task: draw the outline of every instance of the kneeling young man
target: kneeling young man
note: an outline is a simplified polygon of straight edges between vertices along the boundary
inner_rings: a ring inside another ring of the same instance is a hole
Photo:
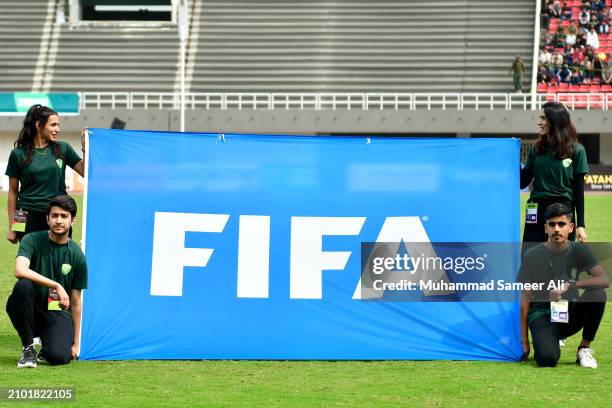
[[[577,351],[577,363],[584,367],[596,368],[597,364],[590,346],[595,337],[605,310],[606,294],[604,290],[609,284],[609,280],[603,268],[597,261],[588,247],[584,243],[568,241],[568,237],[574,228],[572,210],[566,206],[558,203],[549,206],[545,212],[545,229],[549,240],[532,248],[525,253],[521,267],[521,277],[524,282],[543,284],[541,291],[523,291],[521,299],[521,336],[524,354],[522,359],[526,360],[530,352],[528,328],[531,332],[535,359],[539,367],[555,367],[560,357],[559,339],[564,339],[582,330],[582,339]],[[551,281],[555,282],[564,281],[563,286],[547,290]],[[578,273],[586,271],[590,277],[578,280]],[[580,296],[578,289],[584,289],[584,293]]]
[[[18,279],[8,300],[6,310],[21,339],[23,350],[22,356],[18,363],[18,368],[27,367],[36,367],[37,363],[47,363],[52,365],[67,364],[78,355],[81,321],[81,290],[87,288],[87,267],[85,257],[79,246],[69,238],[69,231],[74,223],[77,210],[76,202],[70,196],[59,196],[52,199],[47,210],[47,219],[50,229],[25,235],[21,241],[16,260],[15,274]],[[41,337],[42,349],[37,356],[33,342],[34,337]]]

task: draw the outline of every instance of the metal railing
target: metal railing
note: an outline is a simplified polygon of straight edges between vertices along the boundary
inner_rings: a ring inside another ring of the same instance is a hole
[[[186,108],[192,110],[198,109],[276,110],[449,110],[531,110],[532,96],[528,94],[500,93],[187,93],[185,97]],[[180,93],[104,92],[85,92],[80,94],[80,109],[180,109]],[[556,101],[565,103],[569,109],[606,110],[612,107],[612,93],[551,93],[535,95],[535,106],[538,110],[544,102]]]

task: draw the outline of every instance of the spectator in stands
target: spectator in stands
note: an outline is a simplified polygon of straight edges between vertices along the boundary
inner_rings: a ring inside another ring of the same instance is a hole
[[[537,77],[537,81],[538,83],[547,84],[549,83],[551,78],[550,77],[549,71],[546,67],[545,64],[539,64],[538,68]]]
[[[567,32],[570,34],[578,35],[579,31],[574,22],[575,21],[571,21],[569,27],[568,25]]]
[[[597,56],[596,56],[593,63],[594,78],[598,80],[601,80],[605,68],[604,61]]]
[[[612,85],[612,64],[608,63],[602,75],[602,78],[601,83],[607,85]]]
[[[558,75],[559,81],[559,83],[569,83],[572,73],[567,64],[563,64],[562,68],[559,73]]]
[[[562,13],[562,8],[561,4],[559,0],[554,0],[550,5],[549,10],[551,15],[555,18],[560,18]]]
[[[582,32],[588,32],[588,26],[590,22],[590,14],[586,8],[581,11],[581,12],[579,16],[579,22],[580,28]]]
[[[552,59],[552,65],[560,68],[563,63],[563,55],[562,55],[559,53],[554,53]]]
[[[575,51],[573,47],[568,44],[565,46],[564,53],[564,60],[567,65],[573,65]]]
[[[572,10],[571,6],[570,6],[566,3],[562,8],[562,12],[560,18],[562,20],[566,20],[571,21],[573,16]]]
[[[576,42],[575,46],[578,47],[582,46],[582,47],[586,46],[586,38],[585,33],[581,32],[579,32],[576,37]]]
[[[517,55],[511,67],[511,71],[513,75],[513,79],[514,91],[520,93],[522,92],[523,75],[525,67],[524,62],[521,56]]]
[[[547,14],[549,13],[541,13],[540,18],[541,29],[544,30],[548,30],[550,26],[550,16]]]
[[[557,65],[552,65],[550,68],[550,74],[551,82],[553,82],[556,84],[558,83],[559,79],[559,74],[561,70],[562,67]]]
[[[572,75],[570,79],[570,84],[573,85],[580,85],[583,81],[583,77],[579,68],[578,69],[577,67],[573,69],[573,71]]]
[[[597,31],[601,34],[608,34],[609,32],[609,17],[607,13],[603,13],[599,16],[598,20],[598,24]]]
[[[586,40],[587,44],[596,50],[599,48],[599,40],[598,35],[595,29],[595,27],[591,27],[589,32],[588,32]]]
[[[566,36],[564,27],[560,26],[558,26],[557,31],[555,34],[554,39],[554,47],[557,48],[563,48],[565,43]]]
[[[577,227],[570,237],[570,241],[577,237],[579,241],[586,242],[587,238],[584,219],[584,176],[589,170],[585,149],[578,141],[576,130],[571,120],[569,110],[560,102],[546,102],[543,107],[538,124],[540,131],[540,137],[529,152],[525,167],[521,170],[520,179],[520,187],[525,188],[533,181],[530,197],[528,201],[531,205],[527,211],[532,217],[526,217],[523,241],[525,243],[546,241],[548,237],[544,229],[544,210],[553,203],[561,203],[570,207],[576,214]]]
[[[589,83],[594,77],[594,68],[593,63],[590,57],[586,56],[585,58],[584,65],[584,77]]]
[[[576,63],[581,66],[585,65],[584,64],[585,54],[586,49],[584,45],[583,45],[579,47],[574,47],[575,52],[574,54],[574,58],[573,58],[575,65]]]
[[[599,11],[604,9],[605,7],[605,5],[603,1],[599,0],[593,0],[591,4],[591,9],[595,11]]]
[[[554,48],[554,47],[552,44],[554,37],[555,36],[551,33],[547,31],[544,35],[543,43],[545,48],[550,50]]]
[[[543,64],[547,66],[552,63],[552,55],[546,48],[542,47],[541,46],[538,60],[540,64]]]
[[[60,131],[58,113],[47,107],[38,104],[32,106],[27,112],[14,149],[10,153],[5,174],[9,177],[9,189],[7,202],[8,224],[8,230],[7,239],[12,243],[16,243],[27,233],[49,229],[46,214],[47,208],[51,198],[60,195],[66,195],[65,174],[67,164],[83,177],[85,163],[68,143],[56,140]],[[84,153],[84,130],[82,136],[82,149]]]
[[[591,14],[591,18],[589,28],[594,27],[592,28],[597,28],[599,21],[596,13],[594,12],[592,13]]]
[[[567,45],[574,46],[576,43],[577,38],[576,35],[568,32],[567,36],[566,34],[565,43]]]

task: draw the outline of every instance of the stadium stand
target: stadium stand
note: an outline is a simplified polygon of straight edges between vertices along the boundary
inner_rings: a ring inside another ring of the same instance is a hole
[[[554,1],[548,0],[542,3],[542,33],[540,37],[541,49],[539,59],[538,82],[537,88],[539,93],[576,93],[609,93],[612,89],[609,82],[612,77],[610,55],[612,48],[612,36],[608,33],[609,17],[612,0],[600,0],[590,3],[577,0]],[[592,27],[593,32],[588,34]]]
[[[0,58],[0,71],[2,78],[0,85],[0,92],[31,91],[39,54],[41,40],[48,13],[48,0],[1,0],[0,5],[0,42],[2,46],[2,58]]]
[[[520,54],[526,59],[525,84],[529,84],[534,31],[535,5],[534,0],[492,1],[468,1],[446,0],[424,1],[389,0],[374,2],[367,0],[317,1],[243,0],[239,1],[203,1],[197,16],[199,42],[193,63],[192,92],[506,92],[512,89],[509,69],[516,54]]]
[[[132,25],[124,23],[112,22],[104,24],[98,22],[94,24],[81,24],[73,27],[68,24],[61,24],[57,55],[53,66],[48,68],[52,71],[51,92],[73,91],[118,92],[135,91],[158,92],[173,92],[179,59],[179,38],[176,24],[168,23],[152,23]]]

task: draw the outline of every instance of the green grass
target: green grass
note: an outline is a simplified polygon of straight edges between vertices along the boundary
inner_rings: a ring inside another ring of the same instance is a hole
[[[593,344],[600,367],[596,370],[581,369],[574,364],[577,336],[572,337],[563,351],[559,367],[552,369],[537,369],[533,360],[525,364],[514,363],[436,361],[330,362],[245,361],[166,361],[76,362],[64,367],[40,367],[36,369],[16,369],[16,362],[20,354],[20,342],[4,311],[0,313],[0,387],[75,387],[78,405],[87,406],[211,406],[283,406],[292,405],[319,406],[356,405],[375,406],[484,406],[608,407],[610,403],[610,385],[612,381],[612,320],[610,311],[606,313],[597,339]],[[586,197],[587,232],[591,241],[612,241],[612,233],[608,223],[612,217],[612,195],[590,195]],[[0,303],[3,309],[14,282],[14,256],[17,248],[3,238],[0,243]],[[0,230],[5,235],[7,218],[3,215],[0,219]],[[0,209],[6,209],[6,194],[0,194]],[[80,226],[76,225],[75,239],[80,239]],[[0,405],[23,406],[4,402],[0,401]]]

